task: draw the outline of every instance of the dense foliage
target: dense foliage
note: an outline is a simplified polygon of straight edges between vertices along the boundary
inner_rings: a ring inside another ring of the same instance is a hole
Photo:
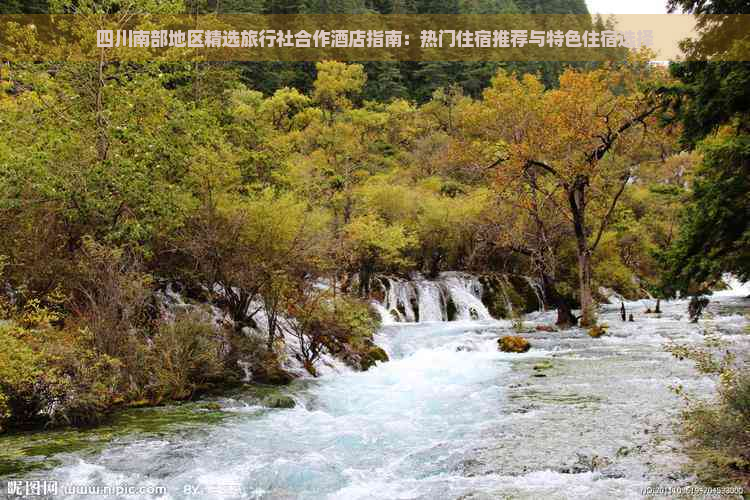
[[[29,421],[29,415],[59,418],[42,408],[54,408],[68,421],[83,421],[114,405],[185,398],[218,382],[238,379],[244,373],[236,361],[250,359],[254,376],[266,382],[286,381],[280,370],[282,332],[299,339],[295,354],[312,374],[323,350],[342,353],[364,368],[383,356],[370,342],[374,324],[362,301],[373,295],[375,275],[460,269],[534,276],[544,282],[553,307],[578,304],[576,228],[564,209],[566,183],[548,172],[528,169],[528,150],[559,163],[568,176],[588,176],[591,192],[583,239],[591,238],[589,294],[603,285],[633,297],[655,279],[652,250],[669,245],[676,211],[672,200],[682,192],[691,157],[674,155],[674,133],[648,125],[643,115],[631,134],[619,133],[592,166],[585,160],[608,118],[599,112],[614,105],[625,121],[639,116],[637,107],[650,95],[628,82],[667,78],[664,72],[635,60],[616,68],[586,72],[567,69],[557,89],[547,90],[538,76],[498,73],[479,100],[463,94],[459,88],[440,89],[422,106],[406,100],[383,102],[361,100],[368,78],[362,65],[329,61],[316,64],[316,79],[309,93],[285,87],[268,96],[244,84],[238,72],[214,67],[173,68],[156,62],[138,65],[104,64],[102,76],[90,63],[13,64],[3,73],[0,127],[0,219],[5,237],[0,244],[7,357],[28,359],[28,363],[4,365],[9,372],[2,386],[4,412],[13,421]],[[213,304],[231,321],[230,329],[211,327],[211,314],[195,315],[172,324],[153,294],[175,280],[183,284],[186,296],[198,303]],[[267,336],[260,342],[246,338],[245,328],[260,329]],[[586,128],[570,129],[575,116],[586,116]],[[28,384],[43,371],[48,385]],[[334,294],[322,293],[318,283],[326,282]],[[570,143],[581,149],[562,155]],[[84,378],[79,370],[96,370]]]
[[[683,229],[676,243],[664,257],[666,265],[665,288],[670,292],[702,292],[725,272],[732,272],[742,279],[750,279],[750,124],[750,65],[746,62],[709,62],[699,59],[710,59],[720,55],[729,56],[748,44],[747,26],[737,25],[739,16],[724,17],[717,23],[709,18],[713,15],[750,13],[748,2],[721,1],[708,3],[691,0],[673,0],[669,6],[695,14],[699,20],[700,38],[683,43],[683,50],[697,60],[672,65],[672,73],[680,82],[671,91],[677,98],[675,102],[676,118],[684,125],[683,144],[703,153],[703,162],[695,173],[695,187],[692,191],[684,219]]]

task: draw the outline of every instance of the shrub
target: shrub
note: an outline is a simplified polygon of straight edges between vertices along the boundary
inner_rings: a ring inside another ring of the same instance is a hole
[[[51,425],[88,425],[99,423],[121,399],[121,390],[125,376],[120,359],[97,351],[94,335],[89,329],[57,330],[51,329],[35,334],[39,344],[38,348],[44,357],[46,372],[42,382],[49,388],[46,396],[49,406],[44,410]]]
[[[710,485],[725,485],[738,480],[744,483],[746,487],[750,486],[750,371],[745,364],[739,364],[732,353],[723,349],[723,343],[713,336],[708,336],[705,347],[670,345],[666,349],[679,359],[688,359],[694,361],[699,372],[718,377],[717,395],[711,400],[695,399],[680,386],[674,388],[676,392],[684,397],[687,405],[683,413],[683,430],[686,440],[688,453],[693,460],[695,471],[702,480]],[[716,356],[720,347],[725,354]]]
[[[72,424],[79,425],[95,423],[107,413],[116,397],[120,379],[119,362],[115,359],[99,353],[93,349],[90,333],[84,331],[75,333],[52,329],[31,331],[17,326],[6,326],[0,330],[0,412],[3,420],[13,427],[26,427],[39,423],[50,425]]]
[[[2,430],[5,423],[23,420],[33,417],[39,409],[40,403],[35,390],[35,383],[43,372],[40,357],[25,343],[16,337],[11,326],[0,327],[0,430]]]
[[[699,296],[692,296],[688,306],[688,311],[689,317],[692,323],[697,323],[703,313],[703,310],[708,306],[709,300],[707,297]]]
[[[120,358],[127,366],[133,357],[138,357],[137,346],[139,342],[145,339],[134,339],[137,331],[147,328],[152,294],[150,276],[141,272],[139,261],[122,250],[105,246],[91,239],[84,239],[83,247],[79,256],[78,272],[74,286],[74,306],[82,324],[86,326],[93,335],[95,346],[100,352]]]
[[[149,388],[152,398],[157,402],[165,398],[180,400],[190,398],[195,391],[203,387],[209,382],[218,380],[222,375],[224,367],[221,356],[222,336],[214,331],[211,325],[195,314],[180,317],[173,323],[167,323],[160,325],[152,340],[152,344],[147,358],[153,378]]]
[[[522,337],[518,336],[504,336],[498,340],[499,347],[501,351],[506,352],[510,352],[521,353],[526,352],[531,348],[529,341]]]
[[[379,321],[365,302],[345,296],[334,297],[327,291],[311,289],[293,299],[289,306],[289,313],[294,318],[285,329],[298,340],[298,346],[294,354],[310,374],[317,375],[315,364],[325,348],[331,353],[340,356],[349,364],[358,369],[367,369],[377,361],[387,360],[387,355],[375,346],[372,339],[379,325]]]

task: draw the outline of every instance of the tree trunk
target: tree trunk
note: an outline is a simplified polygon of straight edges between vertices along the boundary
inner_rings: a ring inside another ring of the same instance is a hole
[[[571,305],[567,299],[563,297],[557,292],[553,278],[543,272],[542,275],[542,283],[544,294],[549,305],[557,309],[557,318],[556,325],[561,329],[566,329],[577,325],[577,319],[573,315]]]
[[[576,325],[577,319],[573,316],[570,305],[565,301],[560,301],[557,305],[557,318],[556,325],[561,329],[565,329],[570,328]]]
[[[267,311],[267,324],[268,330],[267,345],[267,349],[270,353],[274,352],[274,344],[276,336],[277,324],[277,301],[273,300],[273,305],[271,310]]]
[[[580,327],[590,327],[596,324],[596,313],[594,305],[592,290],[591,261],[591,256],[590,251],[586,250],[578,255],[579,267],[579,278],[580,294],[581,314]]]
[[[585,192],[589,182],[587,177],[578,175],[573,185],[568,190],[568,197],[572,215],[577,250],[579,273],[579,288],[581,312],[580,327],[590,327],[596,324],[595,310],[593,301],[592,286],[591,258],[592,250],[588,244],[588,237],[585,218],[587,202]]]
[[[372,267],[366,264],[361,267],[359,274],[359,296],[362,298],[368,298],[370,294],[370,285],[372,273]]]

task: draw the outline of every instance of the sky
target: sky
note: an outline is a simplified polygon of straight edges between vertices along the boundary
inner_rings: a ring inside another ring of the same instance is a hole
[[[667,0],[586,0],[588,8],[591,13],[612,14],[667,14],[666,6]]]

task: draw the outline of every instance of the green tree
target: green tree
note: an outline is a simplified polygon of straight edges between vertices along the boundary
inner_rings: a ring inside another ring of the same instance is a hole
[[[740,17],[731,14],[750,14],[750,7],[747,3],[730,1],[702,2],[691,0],[673,0],[668,4],[671,10],[679,9],[697,16],[700,37],[682,42],[682,49],[695,60],[673,64],[670,71],[682,83],[672,89],[679,99],[675,102],[676,117],[684,127],[683,142],[703,153],[703,163],[696,171],[693,189],[685,213],[682,231],[672,248],[662,256],[665,267],[664,285],[668,293],[679,291],[699,291],[726,272],[733,272],[743,279],[750,279],[750,203],[748,199],[750,171],[750,63],[731,61],[733,52],[745,50],[748,42],[746,26],[738,25]],[[730,14],[717,22],[711,15]],[[728,56],[729,61],[705,61]]]

